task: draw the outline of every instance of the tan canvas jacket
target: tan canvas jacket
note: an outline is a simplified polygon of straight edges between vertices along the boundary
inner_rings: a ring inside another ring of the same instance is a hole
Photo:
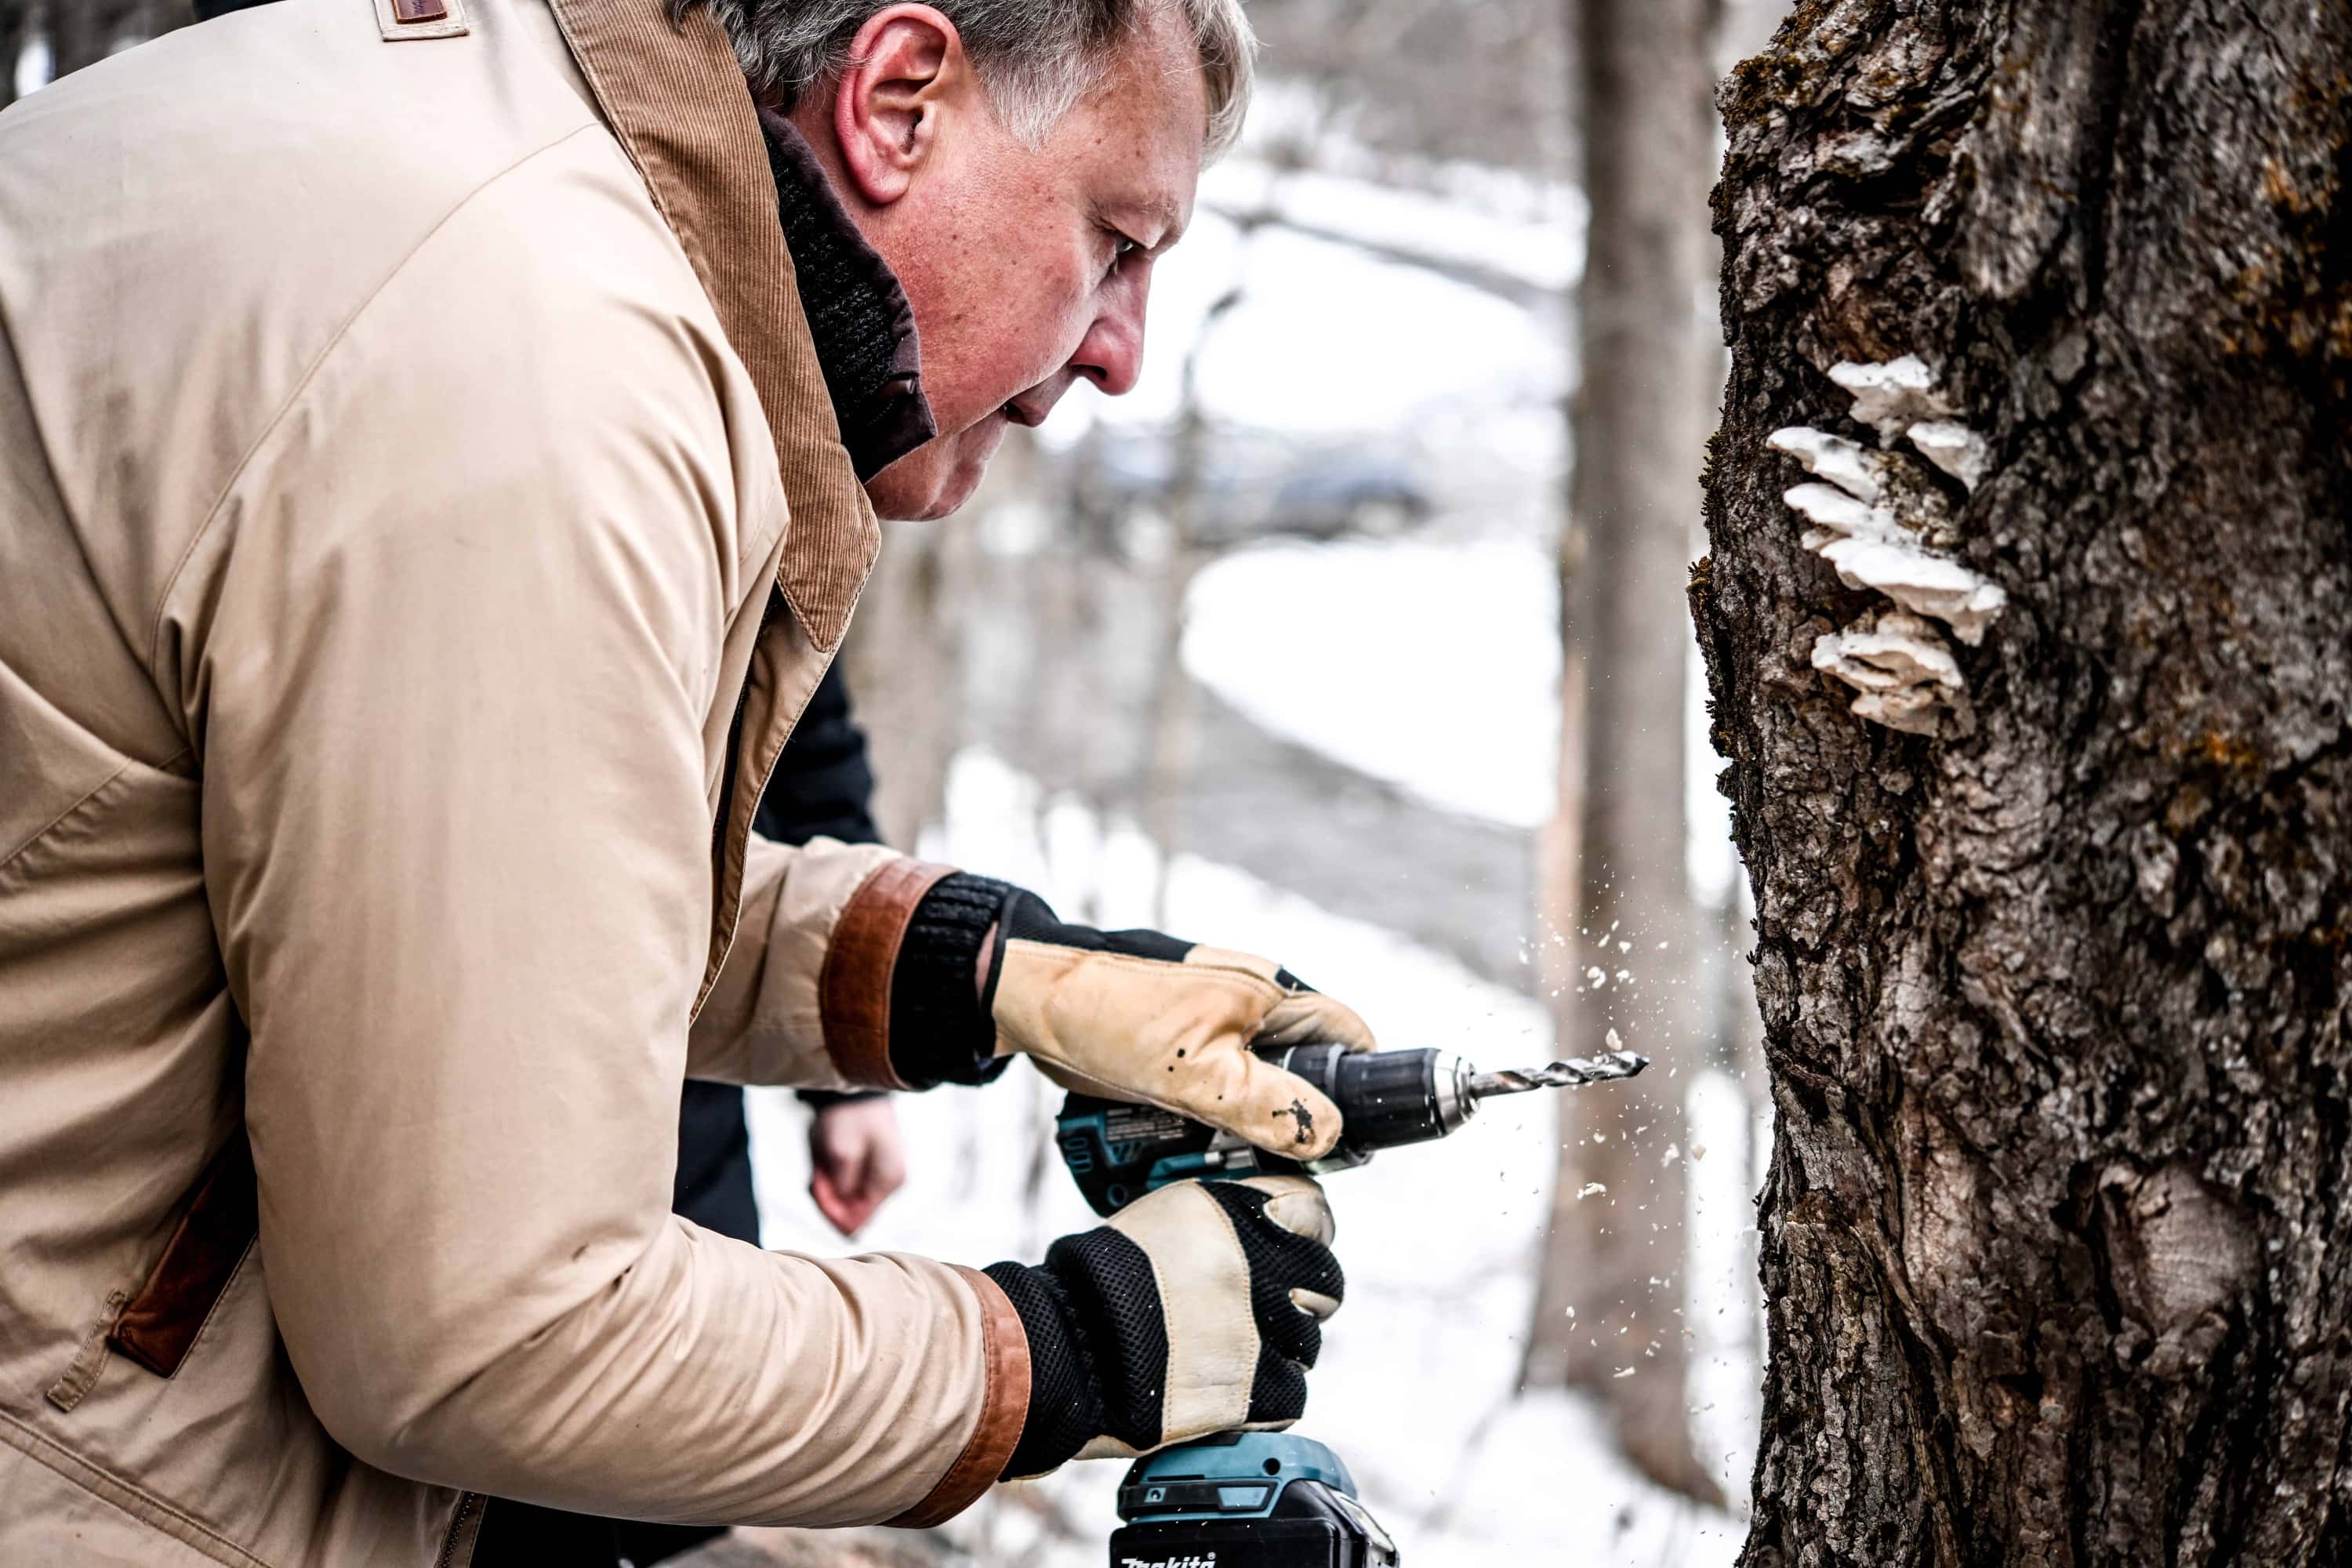
[[[62,81],[0,114],[0,1563],[463,1564],[487,1494],[644,1517],[716,1521],[930,1521],[965,1506],[1003,1468],[1026,1411],[1026,1343],[1003,1296],[982,1276],[912,1257],[803,1259],[710,1236],[667,1214],[681,1076],[829,1086],[877,1077],[891,961],[912,903],[936,873],[877,848],[746,843],[756,795],[842,632],[876,545],[801,316],[754,113],[716,26],[698,11],[675,29],[651,0],[302,0],[190,27]]]

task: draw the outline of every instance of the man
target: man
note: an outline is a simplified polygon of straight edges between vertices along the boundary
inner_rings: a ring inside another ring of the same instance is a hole
[[[1196,170],[1242,110],[1246,36],[1228,0],[1069,5],[750,4],[667,17],[655,0],[302,0],[188,28],[34,94],[0,130],[0,1562],[293,1564],[470,1562],[488,1496],[662,1521],[926,1523],[952,1514],[999,1477],[1295,1415],[1339,1280],[1320,1194],[1300,1180],[1171,1188],[1026,1266],[769,1255],[667,1215],[677,1085],[685,1076],[847,1089],[986,1080],[1021,1053],[1064,1079],[1166,1105],[1304,1158],[1338,1134],[1329,1102],[1248,1053],[1252,1040],[1370,1039],[1355,1016],[1250,955],[1067,926],[1020,890],[867,847],[767,845],[749,832],[761,785],[844,630],[886,513],[943,516],[967,495],[1006,423],[1034,423],[1072,383],[1133,384],[1151,261],[1188,216]],[[828,326],[798,293],[783,221],[800,149],[875,263],[865,304]],[[885,351],[868,331],[886,272],[908,308]],[[858,350],[822,362],[815,338],[845,326]]]

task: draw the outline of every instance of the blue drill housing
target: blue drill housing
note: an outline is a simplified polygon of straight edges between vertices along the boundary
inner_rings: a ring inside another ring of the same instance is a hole
[[[1234,1432],[1180,1444],[1134,1461],[1119,1487],[1118,1511],[1127,1525],[1110,1538],[1110,1568],[1391,1568],[1400,1561],[1394,1543],[1359,1501],[1351,1476],[1335,1452],[1318,1441],[1285,1433]]]

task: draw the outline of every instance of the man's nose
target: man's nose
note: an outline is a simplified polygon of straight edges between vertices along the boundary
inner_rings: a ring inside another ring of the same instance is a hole
[[[1108,395],[1123,395],[1137,384],[1142,366],[1148,282],[1139,278],[1131,287],[1119,289],[1090,326],[1072,359],[1071,367]]]

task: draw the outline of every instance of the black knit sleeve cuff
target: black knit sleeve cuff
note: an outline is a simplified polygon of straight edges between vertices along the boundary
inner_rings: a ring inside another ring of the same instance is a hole
[[[976,983],[984,942],[1018,889],[1007,883],[958,871],[940,879],[926,892],[909,918],[892,973],[889,1004],[889,1054],[891,1071],[910,1089],[928,1089],[941,1083],[980,1084],[999,1076],[1010,1060],[995,1057],[995,1028]]]
[[[1004,1261],[982,1271],[1003,1289],[1021,1321],[1030,1349],[1030,1393],[1023,1432],[1002,1474],[1003,1479],[1042,1475],[1068,1461],[1105,1426],[1104,1408],[1098,1384],[1063,1288],[1049,1270]]]

